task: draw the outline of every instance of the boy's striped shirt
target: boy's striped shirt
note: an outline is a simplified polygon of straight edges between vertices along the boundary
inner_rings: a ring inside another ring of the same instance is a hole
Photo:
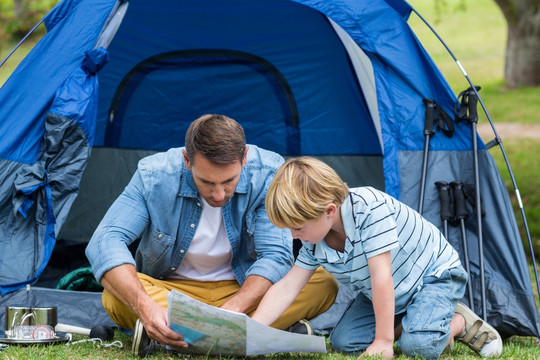
[[[439,276],[446,269],[460,265],[459,256],[437,228],[414,210],[385,193],[370,187],[350,188],[349,196],[340,208],[342,218],[346,234],[345,251],[341,253],[328,247],[324,241],[317,244],[304,243],[295,264],[308,269],[314,269],[320,264],[336,277],[339,282],[352,285],[355,290],[359,290],[371,299],[371,285],[367,259],[387,251],[391,251],[392,273],[396,303],[396,312],[403,310],[419,287],[423,285],[423,276]]]

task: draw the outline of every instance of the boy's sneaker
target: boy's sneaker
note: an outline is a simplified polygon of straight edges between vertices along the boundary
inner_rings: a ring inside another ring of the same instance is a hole
[[[156,350],[162,346],[155,341],[150,339],[147,334],[141,322],[138,318],[135,325],[132,346],[132,354],[135,356],[144,357],[151,354]]]
[[[314,331],[312,326],[308,320],[302,319],[297,322],[288,328],[287,327],[286,331],[294,333],[309,335],[314,335]]]
[[[492,357],[501,355],[503,346],[502,339],[497,331],[493,327],[483,320],[470,309],[458,301],[455,312],[463,316],[465,320],[465,326],[461,333],[456,336],[456,340],[460,341],[484,357]]]

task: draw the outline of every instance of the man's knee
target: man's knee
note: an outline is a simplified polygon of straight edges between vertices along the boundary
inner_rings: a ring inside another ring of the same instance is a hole
[[[105,310],[114,323],[120,327],[126,329],[133,329],[138,316],[127,306],[116,297],[112,293],[105,289],[102,295],[102,303]]]
[[[117,307],[116,306],[119,301],[113,294],[106,289],[104,289],[102,295],[102,303],[105,310],[110,314],[113,309]]]
[[[337,296],[339,288],[338,284],[334,276],[333,276],[327,271],[323,268],[319,267],[314,274],[308,284],[314,296],[324,297],[331,307],[334,302]]]

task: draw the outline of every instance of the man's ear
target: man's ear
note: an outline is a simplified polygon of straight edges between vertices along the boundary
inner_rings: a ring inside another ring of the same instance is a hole
[[[182,149],[182,151],[186,168],[190,171],[191,171],[191,167],[192,165],[189,159],[186,151],[184,150],[186,149]]]
[[[246,145],[246,146],[243,158],[241,164],[242,168],[246,165],[247,161],[247,154],[249,149],[249,145]]]

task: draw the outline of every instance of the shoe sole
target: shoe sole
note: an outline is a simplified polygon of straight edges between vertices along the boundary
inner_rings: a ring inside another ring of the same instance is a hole
[[[133,338],[132,349],[132,354],[135,356],[139,356],[139,352],[140,342],[142,338],[142,332],[144,329],[139,320],[137,320],[135,325]]]
[[[314,335],[314,331],[312,326],[310,322],[308,320],[302,319],[298,321],[298,322],[302,324],[306,327],[307,335]]]

